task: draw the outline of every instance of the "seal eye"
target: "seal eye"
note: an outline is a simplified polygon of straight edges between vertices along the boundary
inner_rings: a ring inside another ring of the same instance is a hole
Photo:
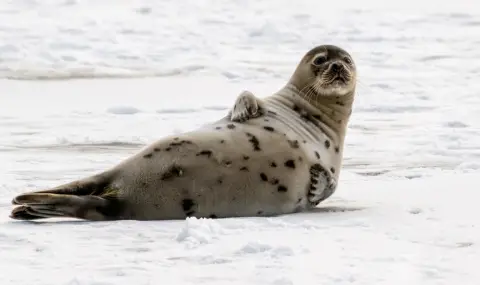
[[[313,62],[314,65],[318,65],[317,66],[322,64],[326,62],[326,57],[324,56],[319,56],[315,58]]]
[[[348,64],[352,64],[352,60],[348,57],[344,57],[344,62]]]

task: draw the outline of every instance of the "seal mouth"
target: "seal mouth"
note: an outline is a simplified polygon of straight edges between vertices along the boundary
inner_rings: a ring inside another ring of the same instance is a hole
[[[336,73],[338,74],[333,75],[330,80],[329,79],[326,85],[328,86],[329,85],[333,87],[343,87],[347,85],[348,85],[349,79],[348,77],[341,73]]]
[[[332,83],[336,83],[338,84],[340,83],[345,84],[349,81],[346,78],[341,75],[337,75],[333,78]]]

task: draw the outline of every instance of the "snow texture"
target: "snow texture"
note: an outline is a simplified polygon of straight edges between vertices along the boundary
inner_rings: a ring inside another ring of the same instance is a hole
[[[422,284],[480,284],[480,247],[478,175],[480,167],[480,9],[476,1],[341,1],[241,0],[226,1],[204,0],[175,1],[77,0],[20,0],[0,2],[0,285],[201,284],[267,284],[278,285],[303,284]],[[316,45],[327,43],[342,46],[353,55],[359,70],[358,92],[347,136],[343,168],[337,192],[313,212],[269,218],[207,219],[145,222],[127,221],[95,223],[68,219],[33,222],[10,221],[11,199],[21,192],[49,187],[98,172],[124,159],[160,137],[190,130],[225,115],[239,93],[246,89],[263,98],[282,87],[305,52]]]

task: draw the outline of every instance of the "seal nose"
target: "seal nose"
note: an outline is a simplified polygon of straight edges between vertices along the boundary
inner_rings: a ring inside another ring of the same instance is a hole
[[[341,65],[339,63],[335,62],[334,61],[331,65],[331,70],[334,72],[339,72],[341,69]]]

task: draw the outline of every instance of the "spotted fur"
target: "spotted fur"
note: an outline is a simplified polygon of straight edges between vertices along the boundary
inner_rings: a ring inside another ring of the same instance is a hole
[[[260,143],[257,137],[252,134],[247,132],[246,134],[249,139],[249,142],[252,144],[254,152],[255,151],[261,151],[260,144]]]
[[[195,201],[191,199],[187,198],[188,199],[183,199],[181,205],[184,212],[187,217],[193,216],[197,207],[197,205]]]
[[[199,152],[195,155],[198,156],[204,156],[211,157],[212,155],[212,151],[208,150],[203,150]]]
[[[177,165],[171,165],[161,176],[161,180],[170,180],[176,177],[179,177],[183,175],[184,171],[185,170],[181,167]]]

